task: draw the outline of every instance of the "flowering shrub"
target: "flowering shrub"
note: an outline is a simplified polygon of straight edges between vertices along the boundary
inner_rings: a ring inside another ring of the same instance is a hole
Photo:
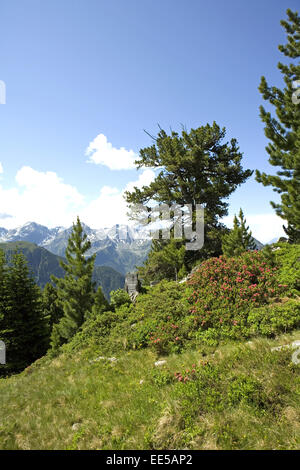
[[[209,259],[202,264],[192,277],[188,284],[194,289],[189,299],[192,306],[189,312],[194,316],[194,320],[198,325],[200,332],[211,328],[240,329],[246,326],[248,313],[252,309],[277,300],[286,291],[287,285],[279,283],[277,279],[277,268],[271,265],[262,253],[255,251],[246,253],[239,257],[233,258],[222,257]]]
[[[179,331],[179,325],[172,322],[170,316],[167,322],[156,325],[154,332],[150,332],[150,336],[149,341],[150,345],[154,348],[158,355],[167,354],[171,352],[178,352],[181,350],[183,343],[183,335]]]

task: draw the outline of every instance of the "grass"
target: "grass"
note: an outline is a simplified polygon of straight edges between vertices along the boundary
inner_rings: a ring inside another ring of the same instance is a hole
[[[248,449],[300,449],[300,365],[294,365],[291,361],[291,351],[287,349],[271,352],[271,347],[287,344],[300,338],[300,329],[292,334],[283,335],[274,340],[258,338],[251,342],[229,343],[202,351],[189,351],[179,355],[171,355],[165,358],[166,364],[159,368],[154,366],[156,357],[149,349],[123,353],[115,363],[103,360],[91,361],[102,353],[88,349],[80,351],[74,356],[65,353],[54,359],[44,357],[18,375],[0,381],[0,449]],[[173,374],[199,362],[201,390],[197,392],[196,382],[178,383]],[[211,365],[206,369],[202,361],[206,361]]]

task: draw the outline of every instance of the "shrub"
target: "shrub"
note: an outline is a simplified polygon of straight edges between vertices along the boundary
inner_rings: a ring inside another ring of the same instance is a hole
[[[280,333],[287,332],[300,327],[300,303],[292,299],[286,302],[255,309],[250,312],[247,320],[249,329],[252,334],[258,334],[270,336],[274,336]]]
[[[135,304],[130,307],[125,323],[120,324],[113,332],[114,335],[122,334],[126,339],[126,349],[138,349],[150,346],[154,348],[158,355],[180,351],[183,337],[187,338],[187,329],[185,323],[185,317],[189,315],[189,310],[188,295],[185,294],[186,286],[173,282],[164,281],[159,284],[149,289],[147,293],[138,296]]]
[[[189,302],[193,305],[190,310],[199,326],[200,333],[211,328],[227,331],[237,330],[240,334],[246,325],[249,311],[269,302],[278,300],[285,290],[287,286],[279,283],[277,279],[277,268],[270,265],[262,253],[256,251],[246,253],[239,257],[233,258],[219,257],[221,258],[212,258],[201,264],[200,268],[196,271],[188,284],[194,289]]]
[[[300,244],[291,245],[287,243],[277,243],[274,247],[275,258],[277,263],[279,267],[278,278],[279,282],[283,284],[287,284],[291,292],[297,295],[300,295]]]
[[[111,302],[111,306],[115,309],[119,308],[120,307],[123,305],[129,305],[131,304],[131,300],[129,294],[123,289],[118,289],[114,291],[111,291],[110,296]]]

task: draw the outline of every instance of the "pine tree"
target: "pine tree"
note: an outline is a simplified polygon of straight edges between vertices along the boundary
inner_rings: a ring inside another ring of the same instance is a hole
[[[283,76],[285,86],[282,90],[276,87],[270,87],[262,76],[259,88],[264,100],[275,106],[277,118],[272,117],[271,113],[266,111],[262,105],[260,109],[260,116],[265,125],[265,134],[270,141],[266,149],[269,156],[269,164],[282,168],[274,175],[269,175],[256,171],[256,180],[266,186],[273,186],[275,192],[281,194],[281,203],[270,202],[278,215],[287,221],[287,227],[284,227],[290,242],[300,242],[300,106],[299,91],[294,88],[300,85],[300,65],[299,61],[300,53],[300,18],[297,12],[287,9],[288,20],[280,22],[287,34],[287,45],[279,45],[279,50],[286,56],[296,61],[286,65],[278,62],[278,68]]]
[[[52,330],[53,325],[59,322],[63,315],[63,307],[59,300],[58,295],[57,288],[52,285],[51,283],[47,283],[43,290],[42,302],[43,300],[43,310],[45,315],[49,320],[49,325]]]
[[[94,301],[92,309],[92,315],[100,315],[104,312],[108,310],[109,310],[109,304],[104,295],[101,286],[99,286],[94,296]]]
[[[222,246],[223,254],[227,256],[238,256],[244,252],[248,250],[253,250],[257,247],[253,239],[251,231],[249,231],[249,227],[246,226],[246,220],[243,213],[242,209],[240,209],[239,216],[234,215],[234,225],[232,229],[229,234],[223,236],[222,242]]]
[[[77,331],[91,312],[94,299],[94,284],[92,281],[93,267],[94,269],[95,254],[87,259],[85,255],[90,248],[91,244],[83,230],[79,217],[77,217],[77,223],[73,225],[73,229],[68,241],[65,255],[67,262],[61,262],[60,265],[65,271],[65,277],[61,279],[51,277],[57,286],[58,297],[63,307],[64,314],[55,329],[56,344],[58,341],[57,336],[59,335],[61,343],[68,341]]]
[[[0,249],[0,325],[2,325],[5,317],[6,305],[6,296],[7,292],[6,285],[6,269],[5,256],[4,252]],[[1,326],[0,327],[0,340],[4,341],[4,339],[1,335]],[[2,333],[3,335],[3,330]]]
[[[153,182],[141,189],[135,187],[133,191],[125,193],[126,199],[132,209],[137,204],[143,204],[145,208],[150,201],[171,205],[176,204],[180,206],[191,205],[194,225],[196,204],[200,204],[204,207],[205,221],[205,243],[201,250],[191,250],[186,252],[184,266],[188,269],[198,261],[221,253],[221,242],[219,234],[224,230],[218,219],[224,217],[228,211],[227,199],[237,187],[246,181],[252,174],[251,170],[242,168],[242,156],[236,139],[232,139],[228,142],[224,142],[226,131],[214,122],[189,131],[182,130],[181,134],[172,131],[170,135],[160,128],[157,137],[153,137],[154,142],[152,146],[140,150],[139,159],[135,162],[138,168],[145,167],[157,168],[159,172]],[[154,252],[153,257],[154,263],[149,264],[147,274],[152,270],[155,279],[154,265],[159,261],[158,256]],[[168,273],[168,277],[175,278],[177,267],[171,267],[172,273]],[[161,259],[163,265],[170,270]]]
[[[197,204],[203,204],[205,211],[205,219],[207,224],[216,223],[218,218],[227,215],[228,204],[226,200],[234,190],[251,176],[252,170],[243,170],[241,165],[242,155],[239,149],[236,139],[231,139],[230,143],[223,142],[226,132],[225,128],[221,128],[214,122],[212,126],[208,124],[188,132],[184,129],[180,135],[173,130],[169,136],[162,128],[154,139],[155,143],[151,146],[140,150],[140,158],[135,162],[138,168],[143,167],[148,167],[160,169],[154,181],[140,189],[136,188],[131,192],[125,192],[128,204],[146,204],[151,200],[171,205],[175,203],[181,205],[191,204],[193,212]]]
[[[43,312],[41,296],[41,292],[39,288],[35,283],[29,271],[26,259],[22,253],[15,253],[11,260],[11,265],[6,268],[4,291],[4,314],[0,321],[0,336],[6,345],[7,363],[6,370],[13,371],[18,371],[30,364],[45,353],[47,349],[49,340],[49,326]]]

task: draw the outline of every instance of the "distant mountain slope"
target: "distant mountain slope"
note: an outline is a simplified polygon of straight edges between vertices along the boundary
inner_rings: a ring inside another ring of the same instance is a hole
[[[51,280],[50,276],[54,275],[59,278],[64,276],[64,272],[59,263],[62,258],[35,244],[28,242],[16,242],[0,243],[0,247],[5,253],[8,261],[16,250],[17,250],[22,252],[26,258],[38,285],[42,287]],[[106,297],[109,298],[109,294],[111,290],[115,290],[124,286],[124,276],[112,268],[107,266],[95,266],[93,277],[93,279],[99,287],[100,284]]]
[[[261,250],[264,246],[265,245],[253,237],[253,239],[256,245],[256,249],[259,250]]]
[[[132,229],[126,225],[116,225],[110,228],[95,230],[82,223],[85,232],[91,242],[92,247],[88,254],[89,255],[96,253],[96,266],[109,266],[124,274],[135,269],[135,266],[143,264],[148,254],[151,244],[150,240],[138,240],[136,234]],[[34,243],[46,249],[52,253],[59,256],[64,256],[70,234],[72,230],[72,227],[66,229],[61,227],[51,229],[33,222],[30,222],[21,227],[9,230],[0,227],[0,243],[23,241]]]
[[[96,254],[95,266],[107,266],[123,274],[127,272],[135,270],[135,266],[141,266],[147,258],[151,245],[151,239],[139,239],[136,232],[130,227],[126,225],[116,225],[110,228],[97,229],[93,229],[82,223],[85,232],[91,243],[91,248],[88,253],[88,255]],[[69,237],[73,227],[66,228],[58,227],[50,229],[46,227],[33,222],[30,222],[21,227],[9,230],[0,227],[0,243],[22,241],[34,243],[54,254],[59,256],[64,257]],[[262,249],[264,245],[254,238],[258,250]]]

